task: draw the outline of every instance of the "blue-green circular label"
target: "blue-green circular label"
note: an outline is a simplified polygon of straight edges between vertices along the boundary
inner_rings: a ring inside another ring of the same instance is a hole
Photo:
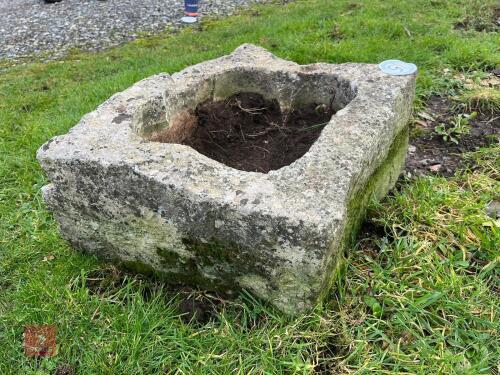
[[[412,63],[408,63],[398,60],[386,60],[379,64],[379,68],[384,72],[388,74],[397,76],[414,74],[417,70],[417,66]]]

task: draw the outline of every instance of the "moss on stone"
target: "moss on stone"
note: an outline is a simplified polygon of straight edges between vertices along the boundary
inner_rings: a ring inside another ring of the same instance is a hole
[[[183,239],[182,241],[188,250],[195,252],[200,255],[209,262],[219,262],[221,261],[226,262],[230,262],[234,257],[236,251],[239,250],[239,246],[234,243],[224,244],[217,240],[213,239],[209,242],[204,242],[194,239]]]
[[[235,279],[240,275],[233,270],[232,264],[236,257],[241,258],[241,254],[248,254],[242,250],[234,243],[224,244],[214,239],[208,242],[203,242],[199,240],[183,238],[182,242],[191,257],[183,257],[176,252],[165,248],[157,247],[156,253],[160,257],[164,271],[156,272],[155,276],[159,277],[164,281],[175,284],[182,284],[194,286],[202,286],[207,289],[216,290],[223,292],[229,289],[234,290],[237,284]],[[210,272],[217,274],[217,278],[210,278]],[[250,267],[255,260],[249,260],[246,264]]]
[[[132,260],[124,261],[124,260],[120,262],[120,263],[122,267],[127,269],[135,273],[142,274],[147,276],[154,277],[160,276],[160,274],[151,266],[143,262],[135,260],[136,261],[130,261]]]
[[[321,299],[323,299],[338,279],[345,262],[344,252],[355,243],[360,228],[365,217],[368,206],[371,200],[381,200],[394,185],[398,178],[406,157],[409,135],[407,126],[395,138],[389,150],[387,157],[371,176],[368,181],[364,186],[353,193],[347,207],[347,212],[348,216],[343,231],[343,236],[339,246],[335,251],[334,257],[330,262],[331,271],[327,273],[329,277],[326,281],[326,286],[322,291]]]
[[[408,128],[406,128],[396,136],[385,160],[374,172],[364,187],[353,194],[348,205],[348,219],[346,223],[346,228],[352,227],[348,229],[346,234],[349,238],[345,242],[346,245],[352,244],[355,240],[366,213],[367,208],[371,200],[377,201],[382,199],[395,184],[401,172],[401,169],[404,164],[408,143]]]
[[[165,248],[159,247],[157,247],[156,250],[157,255],[161,258],[161,263],[166,266],[178,263],[180,258],[180,255],[176,252]]]

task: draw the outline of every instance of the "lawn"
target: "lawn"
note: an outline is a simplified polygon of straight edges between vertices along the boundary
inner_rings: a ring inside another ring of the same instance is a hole
[[[466,83],[483,78],[487,72],[500,65],[500,36],[491,21],[492,1],[460,0],[300,0],[256,7],[225,20],[206,20],[195,28],[132,42],[102,53],[74,53],[60,61],[12,65],[0,61],[0,177],[0,374],[161,374],[320,374],[343,373],[494,374],[499,372],[500,342],[499,227],[487,214],[487,203],[500,199],[500,147],[493,145],[464,155],[469,163],[447,178],[434,175],[402,178],[391,195],[379,204],[373,202],[358,242],[349,247],[343,272],[324,304],[306,316],[287,317],[243,293],[236,301],[225,301],[210,293],[194,290],[191,297],[158,281],[120,271],[94,258],[75,252],[59,235],[57,225],[46,208],[39,190],[47,182],[34,156],[38,147],[53,136],[67,132],[84,115],[113,94],[158,71],[172,73],[194,63],[226,54],[245,41],[260,45],[281,57],[299,62],[379,62],[392,57],[413,62],[419,66],[416,111],[423,111],[428,98],[438,95],[467,99],[472,95]],[[56,324],[59,355],[37,361],[23,355],[23,327],[27,324]],[[213,307],[204,319],[185,319],[183,305],[194,297]],[[484,98],[481,105],[499,117],[497,95]],[[473,100],[458,108],[469,108]]]

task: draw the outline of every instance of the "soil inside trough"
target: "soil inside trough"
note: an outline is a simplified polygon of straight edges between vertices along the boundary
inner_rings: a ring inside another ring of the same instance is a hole
[[[304,107],[282,112],[277,100],[267,100],[259,94],[251,93],[241,93],[232,96],[222,101],[207,101],[200,104],[196,107],[197,126],[192,135],[182,143],[188,145],[204,155],[239,170],[267,173],[271,170],[275,170],[290,164],[305,154],[320,135],[323,128],[329,121],[333,113],[328,106],[312,103]]]

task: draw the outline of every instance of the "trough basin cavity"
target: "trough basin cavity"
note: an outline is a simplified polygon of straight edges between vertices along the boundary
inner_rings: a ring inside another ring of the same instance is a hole
[[[281,59],[259,47],[245,43],[229,55],[189,67],[177,73],[154,75],[113,96],[87,115],[65,135],[54,137],[39,148],[37,157],[50,183],[42,188],[44,199],[60,226],[61,234],[73,247],[137,272],[153,275],[173,284],[191,285],[232,295],[244,289],[289,314],[303,313],[317,305],[328,294],[342,258],[342,254],[352,243],[370,201],[380,199],[393,187],[403,167],[408,141],[408,125],[415,89],[415,76],[389,76],[371,64],[299,64]]]
[[[169,133],[169,126],[151,138],[156,141],[176,142],[190,146],[202,154],[231,167],[241,170],[266,173],[290,164],[297,159],[304,155],[319,136],[323,127],[328,123],[333,113],[330,107],[324,104],[309,103],[303,107],[281,109],[277,100],[266,100],[261,94],[241,92],[225,99],[215,101],[211,99],[199,104],[192,113],[192,122],[191,133],[178,140]]]

